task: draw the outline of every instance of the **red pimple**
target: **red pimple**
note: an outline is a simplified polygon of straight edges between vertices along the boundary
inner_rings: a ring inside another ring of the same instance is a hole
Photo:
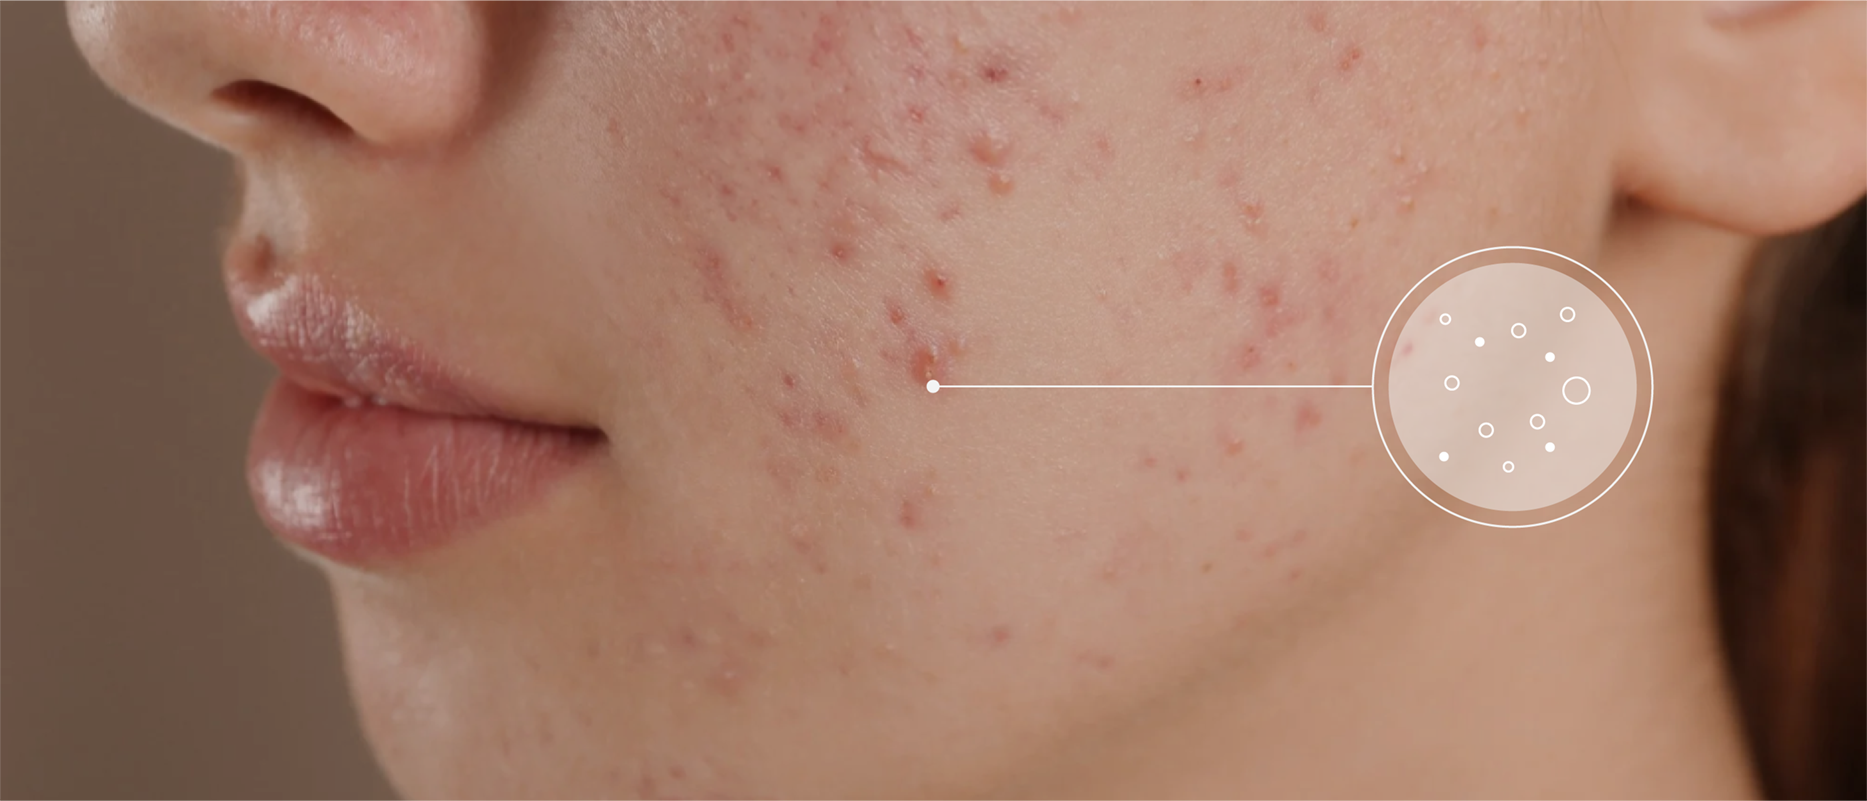
[[[1234,539],[1241,543],[1247,543],[1251,541],[1253,534],[1248,528],[1240,527],[1234,531]]]
[[[1260,307],[1267,310],[1274,310],[1281,304],[1281,288],[1274,284],[1265,284],[1258,287],[1257,294]]]
[[[1311,30],[1317,33],[1324,33],[1328,31],[1329,27],[1328,16],[1326,12],[1319,10],[1312,10],[1306,16],[1306,20]]]
[[[1296,431],[1301,432],[1313,429],[1322,422],[1322,414],[1314,402],[1305,400],[1299,403],[1296,413],[1295,422]]]
[[[1337,62],[1338,70],[1345,73],[1352,71],[1362,58],[1364,53],[1359,45],[1351,45],[1343,51]]]
[[[1157,466],[1158,462],[1157,458],[1151,455],[1144,455],[1141,463],[1144,469],[1151,469]]]
[[[988,633],[988,642],[994,647],[1002,647],[1011,639],[1011,631],[1009,626],[1003,624],[992,627]]]
[[[1086,667],[1105,672],[1111,670],[1114,664],[1114,659],[1107,654],[1091,651],[1086,651],[1076,656],[1076,661]]]
[[[891,324],[897,327],[903,327],[906,320],[906,314],[899,301],[892,299],[885,299],[884,304],[887,318]]]
[[[1222,283],[1222,291],[1229,296],[1236,296],[1240,289],[1240,284],[1237,264],[1230,260],[1223,262],[1221,269]]]
[[[979,72],[981,79],[990,84],[1000,84],[1010,79],[1011,71],[1008,66],[999,61],[993,60],[982,65]]]
[[[928,268],[924,273],[924,281],[930,295],[939,300],[945,301],[951,299],[951,280],[945,272],[934,268]]]
[[[994,171],[988,177],[988,187],[992,193],[1001,196],[1009,194],[1014,189],[1013,179],[1000,172]]]
[[[908,530],[914,530],[918,528],[922,521],[920,505],[913,499],[907,499],[901,503],[897,519],[901,527]]]
[[[740,305],[733,287],[724,258],[718,253],[709,251],[701,254],[696,266],[701,276],[703,299],[718,308],[729,324],[736,330],[749,331],[755,327],[755,321]]]
[[[1011,152],[1011,143],[1002,135],[993,131],[986,131],[975,135],[969,144],[969,152],[976,161],[988,167],[998,167],[1004,165]]]
[[[1191,474],[1189,469],[1185,468],[1177,468],[1175,474],[1175,479],[1177,483],[1186,483],[1189,479]]]

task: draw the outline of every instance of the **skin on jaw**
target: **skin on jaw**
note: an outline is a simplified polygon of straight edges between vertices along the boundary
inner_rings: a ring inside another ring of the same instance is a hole
[[[392,99],[358,94],[352,127],[387,144],[364,155],[324,145],[281,149],[251,165],[241,226],[352,288],[414,339],[460,355],[554,419],[601,427],[607,458],[536,505],[450,547],[371,572],[330,568],[363,725],[400,790],[419,795],[1500,794],[1704,794],[1747,789],[1706,611],[1697,514],[1719,326],[1749,240],[1615,205],[1630,81],[1611,15],[1587,6],[1451,5],[567,5],[499,13],[481,76],[448,80],[400,126]],[[1524,534],[1478,530],[1446,516],[1409,489],[1384,454],[1364,390],[925,392],[925,383],[1364,383],[1387,315],[1418,277],[1457,254],[1502,243],[1545,247],[1592,265],[1626,297],[1652,335],[1656,424],[1627,480],[1583,517]],[[86,51],[122,92],[140,91],[105,48]]]

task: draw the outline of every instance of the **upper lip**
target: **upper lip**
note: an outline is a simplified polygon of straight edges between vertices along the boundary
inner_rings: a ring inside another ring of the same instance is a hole
[[[484,388],[469,385],[458,373],[391,326],[385,324],[332,281],[309,272],[280,273],[272,262],[271,244],[261,239],[235,242],[226,252],[228,289],[240,331],[254,349],[278,367],[284,379],[312,391],[334,396],[351,405],[391,405],[429,414],[500,418],[512,421],[577,428],[589,426],[515,412],[512,404],[495,401]]]

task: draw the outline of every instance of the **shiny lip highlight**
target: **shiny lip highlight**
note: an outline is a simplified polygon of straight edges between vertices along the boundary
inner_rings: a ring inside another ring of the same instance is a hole
[[[232,288],[236,316],[243,334],[254,349],[278,367],[285,378],[309,390],[333,396],[353,407],[369,404],[401,406],[419,412],[465,416],[500,416],[484,403],[466,393],[439,363],[384,327],[358,307],[309,277],[294,275],[265,290],[248,290],[237,284]]]

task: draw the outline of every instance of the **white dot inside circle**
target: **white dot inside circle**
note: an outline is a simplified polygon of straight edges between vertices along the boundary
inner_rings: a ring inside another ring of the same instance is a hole
[[[1483,438],[1490,438],[1495,432],[1494,427],[1488,422],[1482,422],[1479,428],[1479,435]]]
[[[1441,462],[1445,462],[1449,460],[1449,454],[1446,452],[1440,452],[1438,457]]]
[[[1546,362],[1553,362],[1554,358],[1555,358],[1553,352],[1546,352],[1545,356],[1544,358]]]
[[[1564,322],[1570,322],[1574,321],[1576,314],[1575,310],[1571,307],[1564,306],[1559,313],[1559,318]]]
[[[1514,472],[1514,464],[1510,461],[1505,461],[1503,464],[1503,468],[1504,472],[1509,473]]]
[[[1565,381],[1562,387],[1562,394],[1565,401],[1572,405],[1580,405],[1586,402],[1592,394],[1592,388],[1587,380],[1579,376],[1574,376]],[[1571,387],[1576,382],[1581,382],[1581,399],[1571,399]]]
[[[1545,452],[1553,452],[1555,449],[1553,442],[1546,442],[1545,447]]]
[[[1483,337],[1479,337],[1475,339],[1475,345],[1478,347],[1482,347],[1485,345],[1485,341]]]
[[[1446,377],[1444,384],[1447,390],[1456,391],[1459,387],[1459,378],[1455,375],[1450,375]]]
[[[929,380],[926,385],[927,391],[930,393],[937,393],[941,387],[937,380]]]
[[[1543,428],[1546,422],[1544,416],[1540,414],[1533,414],[1529,420],[1531,427],[1536,430],[1539,430]]]
[[[1451,317],[1449,313],[1442,313],[1439,317],[1439,321],[1441,325],[1448,325],[1451,321]]]
[[[1514,338],[1523,338],[1527,333],[1527,328],[1521,323],[1515,323],[1511,329],[1511,333]]]

